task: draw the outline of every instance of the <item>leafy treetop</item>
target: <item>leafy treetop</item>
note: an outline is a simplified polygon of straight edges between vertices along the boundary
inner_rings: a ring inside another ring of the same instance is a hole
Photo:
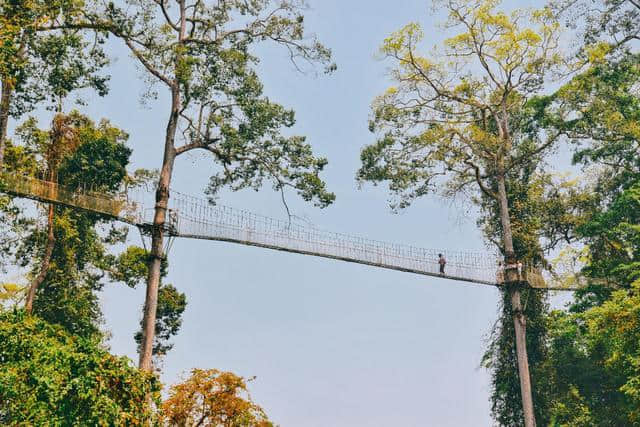
[[[252,402],[248,395],[246,381],[242,378],[228,372],[222,372],[215,370],[206,370],[194,369],[188,379],[182,383],[174,385],[170,388],[169,397],[162,405],[162,412],[165,420],[173,425],[186,426],[205,425],[222,426],[271,427],[273,425],[259,406]]]
[[[435,1],[434,5],[443,7],[449,14],[445,29],[458,32],[427,56],[421,55],[420,50],[424,35],[419,25],[413,22],[387,38],[381,48],[381,54],[395,62],[391,75],[396,84],[373,102],[370,129],[379,135],[378,141],[362,151],[362,167],[357,174],[360,181],[389,182],[391,191],[400,198],[391,206],[405,208],[414,199],[442,187],[443,179],[448,178],[447,194],[453,194],[475,183],[488,197],[496,199],[491,187],[493,179],[541,155],[558,140],[559,134],[527,134],[525,130],[532,114],[522,114],[529,106],[528,102],[543,90],[543,84],[550,71],[562,64],[559,27],[550,10],[515,10],[508,14],[497,9],[501,1],[493,0]]]
[[[220,1],[216,2],[188,1],[139,1],[129,0],[123,10],[113,6],[106,11],[110,31],[121,37],[149,75],[151,84],[161,83],[172,93],[172,113],[167,138],[173,141],[172,129],[180,129],[181,146],[175,148],[175,156],[197,149],[211,153],[217,166],[211,178],[209,192],[212,196],[224,185],[236,190],[248,187],[259,188],[264,180],[270,180],[278,191],[292,187],[306,200],[313,200],[320,206],[326,206],[334,200],[334,194],[327,192],[318,175],[327,163],[326,159],[316,157],[302,136],[285,136],[282,131],[295,125],[294,113],[264,96],[263,87],[255,69],[258,59],[251,51],[252,46],[260,42],[273,42],[286,48],[295,64],[320,63],[332,70],[334,66],[330,62],[330,51],[305,33],[302,11],[304,4],[299,0]]]

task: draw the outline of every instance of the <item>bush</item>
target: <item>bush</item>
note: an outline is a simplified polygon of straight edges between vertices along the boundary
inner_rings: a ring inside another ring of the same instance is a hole
[[[153,418],[153,402],[158,403],[160,384],[153,375],[144,373],[133,367],[130,360],[124,357],[116,357],[107,352],[96,338],[83,338],[71,335],[62,327],[50,324],[34,316],[28,316],[22,311],[0,314],[0,425],[26,424],[31,425],[139,425],[149,423]]]

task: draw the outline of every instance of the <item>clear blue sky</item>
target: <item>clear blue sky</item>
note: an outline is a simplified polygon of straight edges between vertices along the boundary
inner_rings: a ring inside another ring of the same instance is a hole
[[[490,426],[489,373],[479,366],[488,333],[497,317],[499,295],[495,289],[285,253],[212,242],[178,240],[171,249],[168,281],[186,293],[189,303],[181,332],[164,363],[163,379],[170,384],[193,367],[229,370],[247,377],[257,376],[250,386],[253,397],[280,426]],[[354,178],[361,148],[374,140],[366,128],[371,99],[387,87],[386,66],[374,56],[383,38],[410,21],[422,22],[429,42],[440,40],[426,0],[312,0],[306,23],[334,53],[339,70],[332,76],[311,77],[297,74],[282,51],[265,49],[261,72],[269,97],[297,111],[296,133],[307,135],[317,152],[331,161],[324,175],[330,189],[338,195],[335,205],[321,211],[290,197],[295,213],[307,216],[321,228],[432,248],[479,250],[485,246],[466,205],[429,196],[399,215],[390,214],[384,189],[368,187],[358,191]],[[124,49],[116,48],[110,95],[105,99],[92,98],[88,109],[93,118],[107,117],[131,134],[134,167],[159,168],[167,110],[166,95],[144,109],[138,102],[144,87],[137,67]],[[102,300],[112,351],[137,359],[132,336],[138,325],[144,292],[113,284],[105,289]],[[204,153],[181,159],[175,171],[174,189],[201,195],[212,166]],[[220,203],[278,217],[285,216],[277,195],[268,189],[260,192],[224,193]],[[132,229],[131,242],[139,244],[137,233]]]

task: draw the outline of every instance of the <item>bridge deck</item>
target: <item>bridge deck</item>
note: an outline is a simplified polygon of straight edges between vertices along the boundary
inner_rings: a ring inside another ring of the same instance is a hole
[[[453,280],[485,285],[500,286],[496,281],[497,257],[483,253],[462,252],[428,249],[376,241],[359,237],[319,230],[308,225],[279,220],[223,206],[212,206],[205,200],[172,191],[169,215],[169,234],[177,237],[220,241],[320,257]],[[153,199],[150,195],[133,197],[129,194],[108,195],[76,191],[58,184],[29,177],[4,173],[0,175],[6,193],[43,202],[73,207],[102,214],[136,226],[149,227],[152,223]],[[538,271],[530,270],[522,273],[532,287],[553,290],[572,290],[549,286]],[[447,260],[446,275],[439,274],[438,252],[442,252]]]

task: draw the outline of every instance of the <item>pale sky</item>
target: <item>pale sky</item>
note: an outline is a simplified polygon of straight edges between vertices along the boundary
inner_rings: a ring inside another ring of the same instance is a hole
[[[181,331],[164,363],[163,380],[169,384],[192,368],[214,368],[256,378],[250,385],[252,395],[274,422],[284,427],[367,426],[490,426],[489,373],[479,366],[488,333],[498,316],[498,291],[491,288],[328,260],[215,242],[179,240],[172,246],[168,280],[187,294],[188,304]],[[437,42],[441,36],[430,15],[429,4],[423,0],[310,0],[311,8],[305,22],[333,52],[339,70],[331,76],[314,77],[298,74],[288,62],[285,52],[266,48],[260,70],[269,98],[297,111],[296,133],[306,135],[317,153],[330,158],[324,177],[338,198],[333,206],[321,211],[290,196],[295,213],[308,216],[320,228],[417,246],[455,250],[483,250],[484,242],[465,206],[434,197],[426,197],[398,216],[390,213],[384,187],[358,189],[354,178],[361,148],[375,140],[366,128],[370,101],[390,84],[385,73],[389,65],[374,56],[383,38],[412,20],[423,24],[428,42]],[[168,109],[164,92],[159,101],[143,108],[138,101],[144,86],[133,60],[121,46],[115,52],[110,95],[103,99],[92,98],[86,111],[95,119],[106,117],[131,134],[130,145],[134,150],[132,167],[158,168],[161,162],[163,137]],[[112,351],[138,360],[132,335],[137,328],[145,289],[131,290],[123,285],[108,285],[102,299]],[[174,189],[201,196],[212,166],[205,154],[179,158],[174,177]],[[220,203],[266,215],[285,217],[278,195],[268,188],[260,192],[223,193]],[[132,229],[130,243],[141,244],[137,232]]]

